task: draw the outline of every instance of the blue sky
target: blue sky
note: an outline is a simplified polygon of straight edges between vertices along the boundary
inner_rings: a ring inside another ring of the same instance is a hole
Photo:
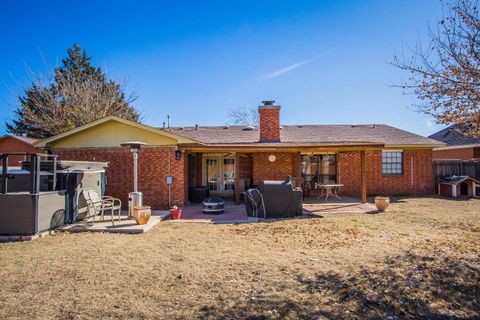
[[[94,64],[103,68],[111,78],[127,84],[127,91],[135,91],[140,96],[135,105],[141,110],[146,124],[160,126],[170,113],[173,125],[212,125],[229,123],[228,110],[239,106],[256,107],[262,100],[275,99],[282,107],[281,120],[283,124],[385,123],[426,136],[440,129],[426,116],[415,112],[411,106],[415,97],[402,95],[401,89],[390,87],[408,76],[388,64],[395,54],[401,54],[403,47],[425,37],[427,22],[433,23],[442,11],[439,0],[295,1],[87,1],[78,2],[56,1],[0,1],[0,107],[1,113],[0,132],[5,132],[5,122],[11,119],[23,87],[30,85],[27,69],[41,73],[54,68],[65,55],[66,49],[78,42],[93,58]]]

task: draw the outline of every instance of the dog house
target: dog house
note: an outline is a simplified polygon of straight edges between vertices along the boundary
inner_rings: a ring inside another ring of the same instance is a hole
[[[439,195],[443,196],[456,198],[461,197],[474,197],[480,194],[477,193],[478,189],[480,186],[480,181],[479,181],[468,176],[448,176],[439,182],[438,189]]]

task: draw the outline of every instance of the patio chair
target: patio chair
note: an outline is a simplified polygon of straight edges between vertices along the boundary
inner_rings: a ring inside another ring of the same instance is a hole
[[[121,221],[121,201],[120,199],[109,196],[100,197],[96,190],[87,188],[83,190],[83,194],[87,203],[88,211],[88,215],[85,220],[92,216],[92,226],[95,222],[95,218],[99,213],[101,216],[101,220],[104,221],[104,213],[109,210],[111,211],[112,221],[112,225],[114,225],[114,214],[116,210],[118,213],[118,221]],[[89,215],[92,213],[93,211],[93,215]]]

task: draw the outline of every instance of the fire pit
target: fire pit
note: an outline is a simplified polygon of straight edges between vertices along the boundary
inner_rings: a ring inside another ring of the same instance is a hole
[[[206,214],[219,214],[224,212],[224,200],[218,197],[209,197],[205,199],[204,199],[202,203],[203,205],[203,213]]]

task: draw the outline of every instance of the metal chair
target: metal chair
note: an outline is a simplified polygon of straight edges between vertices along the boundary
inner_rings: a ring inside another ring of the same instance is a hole
[[[121,201],[120,199],[109,196],[100,197],[96,190],[87,188],[83,190],[83,194],[87,202],[88,211],[89,213],[86,220],[90,217],[92,217],[92,226],[95,222],[95,218],[99,213],[101,216],[101,220],[104,221],[104,212],[107,210],[111,210],[112,222],[113,227],[114,225],[114,212],[117,211],[118,213],[118,221],[121,221]],[[89,214],[93,211],[93,215]]]

